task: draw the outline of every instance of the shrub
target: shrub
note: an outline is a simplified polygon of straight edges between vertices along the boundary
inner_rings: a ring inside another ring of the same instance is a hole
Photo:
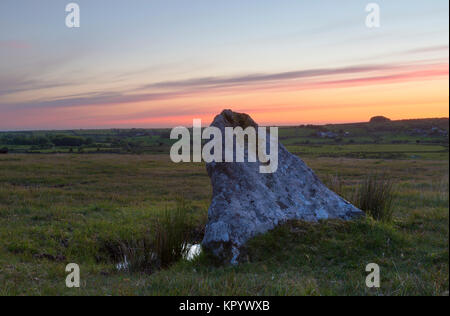
[[[386,175],[373,174],[366,177],[356,189],[352,199],[353,204],[365,212],[376,220],[381,221],[389,221],[392,219],[393,211],[393,203],[395,195],[393,183]]]

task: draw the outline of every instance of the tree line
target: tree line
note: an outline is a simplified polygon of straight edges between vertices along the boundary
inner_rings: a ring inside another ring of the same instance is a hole
[[[20,145],[43,146],[74,146],[91,145],[95,141],[90,137],[75,136],[65,135],[43,136],[10,135],[5,135],[0,138],[0,144],[9,145]]]

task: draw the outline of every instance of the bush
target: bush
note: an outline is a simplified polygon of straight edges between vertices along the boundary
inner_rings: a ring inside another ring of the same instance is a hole
[[[393,183],[387,176],[375,174],[366,177],[356,189],[353,199],[352,197],[353,204],[365,212],[376,220],[381,221],[389,221],[392,219],[393,211],[393,203],[395,195]]]

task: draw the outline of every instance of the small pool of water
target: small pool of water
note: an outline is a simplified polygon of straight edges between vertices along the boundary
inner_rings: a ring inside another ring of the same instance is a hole
[[[201,254],[202,250],[201,248],[201,244],[189,244],[186,246],[190,249],[184,257],[184,259],[190,261],[194,260],[197,256]],[[119,271],[127,271],[129,268],[130,264],[127,257],[125,256],[123,261],[116,264],[116,269]]]
[[[188,244],[189,250],[186,256],[185,257],[186,260],[191,261],[196,258],[200,254],[202,250],[201,248],[201,244]]]
[[[128,261],[126,256],[124,256],[124,261],[122,262],[118,262],[120,263],[116,264],[116,269],[119,271],[127,271],[130,265],[130,263]]]

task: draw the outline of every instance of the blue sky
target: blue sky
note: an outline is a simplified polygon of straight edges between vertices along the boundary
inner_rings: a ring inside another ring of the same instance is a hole
[[[95,106],[96,100],[107,94],[100,107],[92,108],[98,119],[113,94],[129,95],[145,86],[152,90],[145,93],[161,93],[158,83],[222,77],[244,77],[257,74],[275,74],[312,69],[351,67],[365,65],[417,65],[448,62],[448,0],[420,1],[375,1],[381,6],[381,29],[368,29],[365,25],[365,7],[369,1],[353,0],[340,1],[330,0],[309,1],[275,0],[199,0],[185,1],[134,0],[130,1],[108,0],[76,0],[81,9],[81,28],[72,30],[65,26],[65,6],[71,1],[53,0],[30,1],[24,0],[1,0],[0,5],[0,111],[6,113],[0,123],[9,128],[27,128],[66,127],[48,118],[54,108],[44,106],[58,100],[65,100],[62,104],[67,107],[75,97],[82,96],[87,105]],[[148,102],[145,106],[132,106],[129,114],[115,107],[116,115],[130,116],[158,111],[162,106]],[[34,123],[30,119],[11,125],[11,119],[31,115],[37,108],[48,109],[47,119]],[[92,126],[83,122],[84,112],[77,121],[72,121],[67,127]],[[190,114],[196,115],[196,102],[189,104]],[[251,108],[244,101],[236,103],[238,108]],[[204,105],[198,107],[200,114],[206,114]],[[183,107],[182,102],[174,102],[173,108]],[[105,120],[105,124],[113,124],[116,120]],[[206,99],[215,101],[212,96],[206,95]],[[210,111],[216,111],[220,103]]]

